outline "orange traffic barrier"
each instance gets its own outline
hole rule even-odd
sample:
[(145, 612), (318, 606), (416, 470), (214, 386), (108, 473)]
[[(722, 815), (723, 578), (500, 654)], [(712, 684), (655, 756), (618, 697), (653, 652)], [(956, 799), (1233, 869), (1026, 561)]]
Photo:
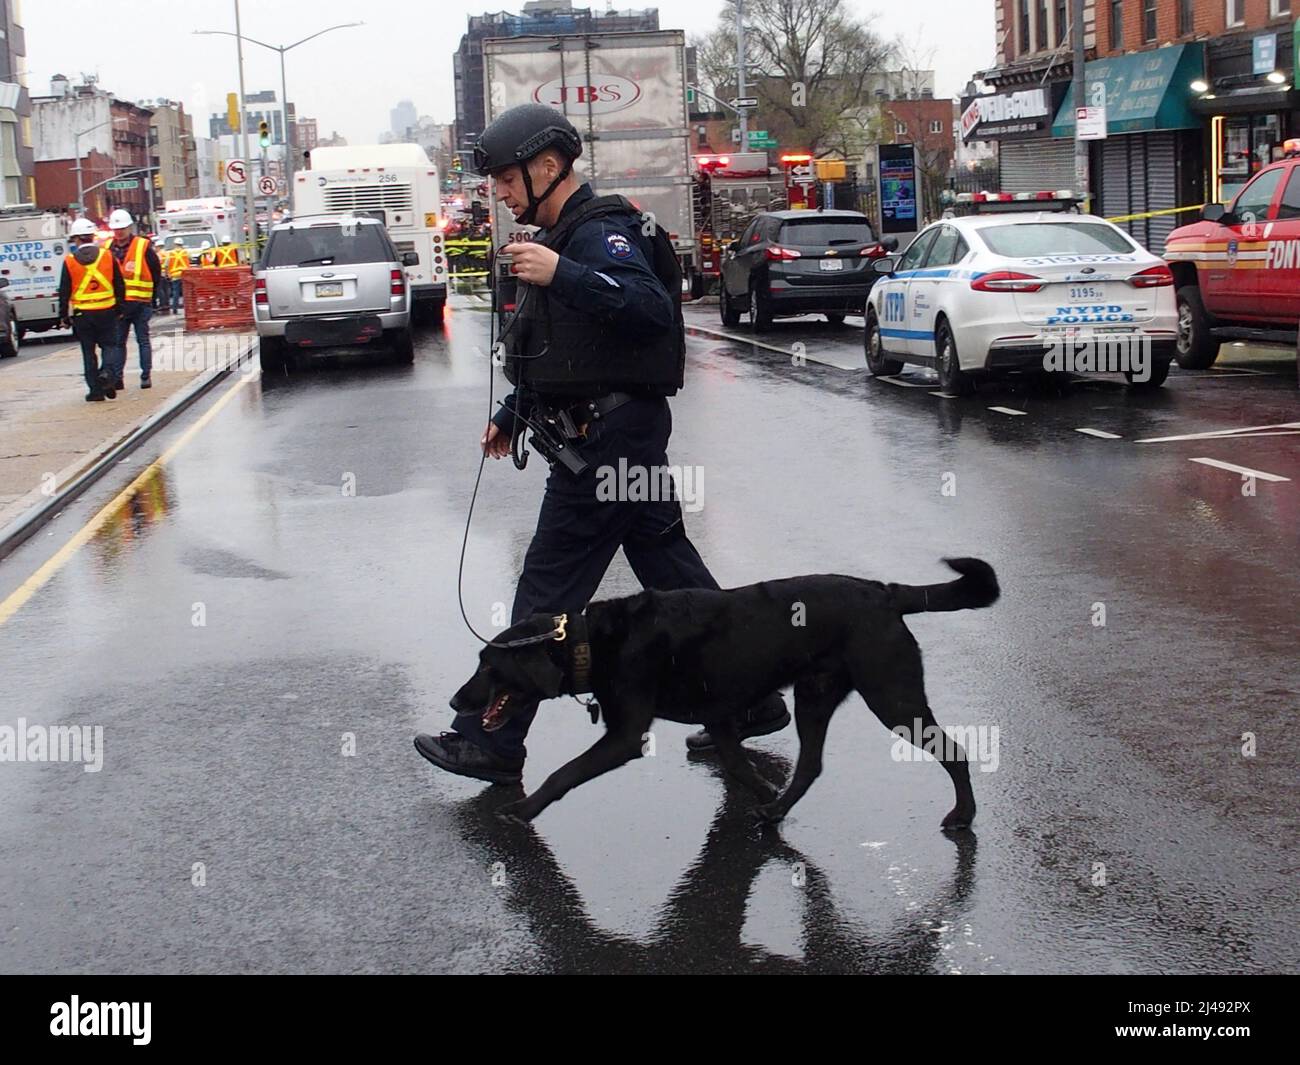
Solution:
[(253, 281), (251, 268), (247, 266), (219, 268), (187, 268), (182, 275), (183, 293), (186, 332), (232, 329), (249, 329), (254, 325), (253, 306)]

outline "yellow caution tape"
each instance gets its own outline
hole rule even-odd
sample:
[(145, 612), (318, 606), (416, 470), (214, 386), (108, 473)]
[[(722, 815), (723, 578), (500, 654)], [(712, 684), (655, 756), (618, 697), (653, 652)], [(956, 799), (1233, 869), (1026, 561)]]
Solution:
[(1190, 206), (1152, 211), (1104, 218), (1103, 220), (1114, 223), (1125, 222), (1134, 220), (1201, 210), (1206, 204), (1199, 204)]

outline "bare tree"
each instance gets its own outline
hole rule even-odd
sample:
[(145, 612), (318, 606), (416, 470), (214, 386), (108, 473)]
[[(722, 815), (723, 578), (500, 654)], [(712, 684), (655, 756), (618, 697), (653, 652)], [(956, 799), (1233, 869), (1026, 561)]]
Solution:
[[(870, 23), (848, 11), (843, 0), (745, 0), (747, 88), (761, 101), (755, 119), (787, 147), (804, 147), (816, 154), (862, 143), (863, 109), (870, 107), (869, 83), (888, 63), (896, 47), (873, 30)], [(700, 79), (709, 81), (711, 91), (725, 100), (735, 94), (735, 0), (726, 0), (716, 30), (695, 41)]]

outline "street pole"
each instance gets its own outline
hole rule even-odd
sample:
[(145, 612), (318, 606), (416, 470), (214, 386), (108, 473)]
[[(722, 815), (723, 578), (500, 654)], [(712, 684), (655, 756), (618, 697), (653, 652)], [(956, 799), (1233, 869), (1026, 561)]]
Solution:
[(282, 96), (281, 100), (284, 119), (285, 157), (284, 169), (286, 185), (286, 195), (292, 195), (294, 141), (294, 130), (290, 127), (288, 111), (287, 84), (285, 70), (285, 55), (287, 48), (279, 47), (282, 87)]
[(1075, 137), (1075, 180), (1077, 193), (1081, 198), (1084, 213), (1089, 213), (1091, 209), (1089, 166), (1089, 145), (1081, 136), (1081, 124), (1078, 119), (1079, 109), (1087, 107), (1086, 76), (1086, 62), (1084, 32), (1084, 0), (1072, 0), (1073, 66), (1074, 70), (1073, 93), (1073, 103), (1076, 110)]
[[(744, 15), (744, 0), (736, 0), (736, 54), (737, 76), (737, 99), (745, 98), (746, 88), (745, 51), (743, 19)], [(747, 148), (748, 122), (748, 113), (746, 108), (738, 107), (740, 127), (740, 150), (744, 152)]]
[(74, 153), (76, 157), (77, 208), (79, 217), (85, 217), (85, 211), (81, 154), (79, 149), (80, 133), (74, 133)]
[[(251, 168), (251, 158), (249, 153), (248, 124), (245, 103), (246, 98), (242, 49), (242, 35), (239, 0), (234, 0), (238, 64), (239, 68), (239, 98), (242, 151), (245, 170), (245, 188), (246, 214), (250, 241), (256, 246), (258, 235), (254, 191), (249, 175)], [(237, 234), (237, 238), (242, 242), (243, 234)]]

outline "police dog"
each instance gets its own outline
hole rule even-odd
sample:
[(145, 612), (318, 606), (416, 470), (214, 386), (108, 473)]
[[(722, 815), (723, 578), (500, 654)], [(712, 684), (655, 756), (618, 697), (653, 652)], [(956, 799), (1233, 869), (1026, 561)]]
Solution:
[[(725, 770), (762, 799), (754, 814), (763, 822), (780, 822), (821, 772), (824, 737), (835, 709), (855, 689), (886, 728), (909, 730), (920, 720), (924, 736), (908, 736), (918, 746), (938, 729), (924, 693), (921, 651), (902, 618), (909, 613), (985, 608), (998, 600), (999, 587), (992, 567), (977, 558), (944, 559), (961, 577), (948, 583), (925, 586), (890, 584), (848, 576), (814, 575), (770, 581), (730, 590), (646, 591), (631, 597), (591, 603), (582, 615), (536, 616), (515, 625), (481, 649), (478, 670), (450, 701), (457, 714), (480, 716), (485, 731), (494, 731), (515, 715), (533, 710), (544, 699), (591, 692), (599, 705), (607, 732), (588, 750), (556, 771), (533, 793), (498, 810), (508, 820), (529, 822), (570, 790), (641, 755), (644, 738), (655, 718), (704, 725), (713, 737)], [(778, 689), (792, 685), (800, 747), (795, 772), (784, 789), (759, 774), (740, 745), (736, 724), (746, 709)], [(944, 830), (968, 828), (977, 812), (964, 750), (950, 743), (936, 754), (953, 782), (957, 802), (941, 823)]]

